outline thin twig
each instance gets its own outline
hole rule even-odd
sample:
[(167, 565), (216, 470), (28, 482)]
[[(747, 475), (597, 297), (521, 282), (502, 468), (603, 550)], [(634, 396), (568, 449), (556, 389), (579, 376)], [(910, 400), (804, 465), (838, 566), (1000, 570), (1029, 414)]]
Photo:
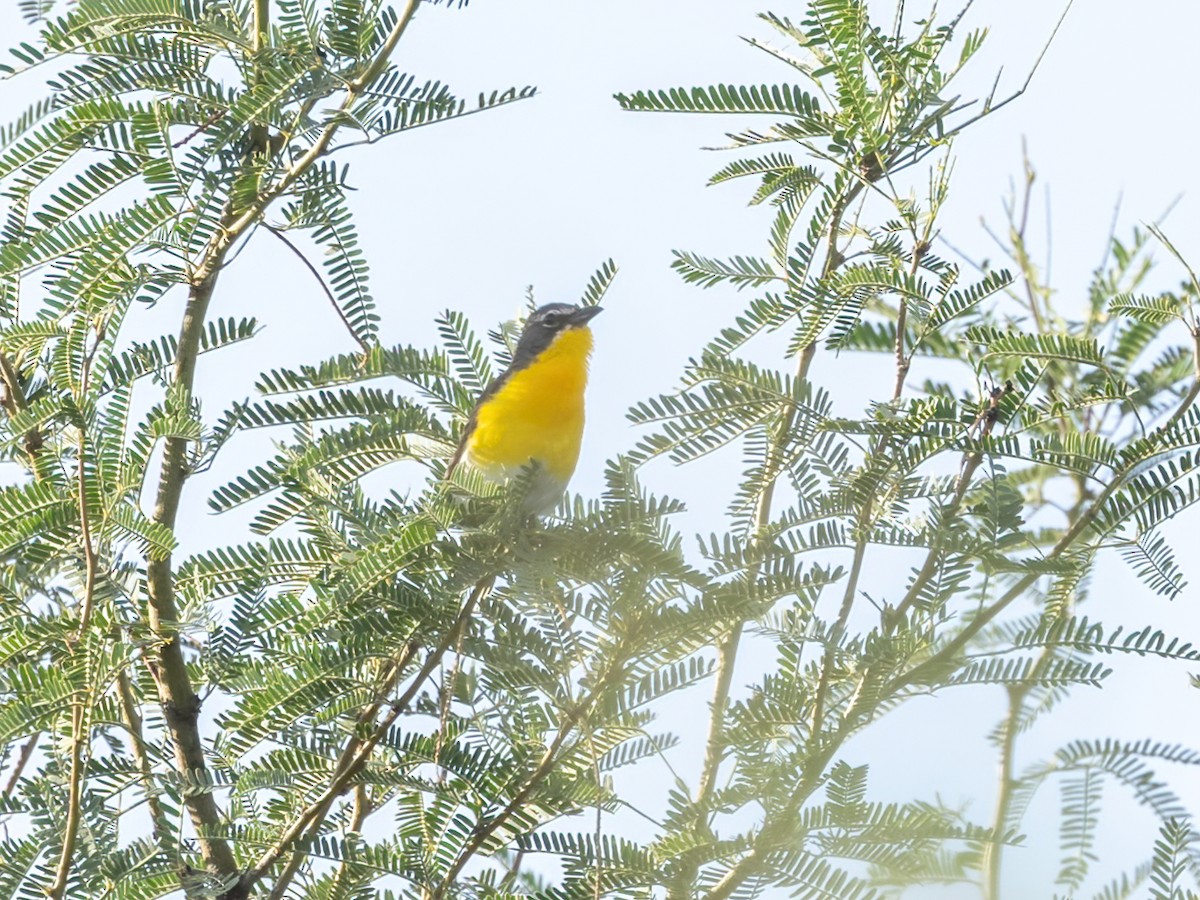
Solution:
[(299, 248), (284, 235), (282, 231), (264, 222), (262, 226), (281, 241), (297, 256), (316, 280), (329, 301), (331, 305), (351, 336), (365, 352), (371, 349), (371, 344), (357, 333), (318, 270)]
[[(1008, 685), (1009, 711), (1002, 725), (999, 786), (993, 820), (993, 840), (984, 845), (980, 869), (984, 874), (985, 900), (1000, 900), (1003, 847), (1002, 838), (1007, 828), (1013, 800), (1013, 792), (1019, 783), (1014, 776), (1016, 738), (1021, 729), (1019, 720), (1033, 684), (1040, 678), (1055, 655), (1055, 646), (1047, 646), (1040, 654), (1031, 671), (1027, 683), (1020, 685)], [(1068, 516), (1069, 520), (1075, 518), (1088, 499), (1086, 482), (1081, 479), (1077, 481), (1079, 492), (1078, 499)], [(1071, 615), (1069, 605), (1063, 615)]]
[[(869, 501), (861, 511), (858, 524), (860, 536), (856, 542), (846, 588), (835, 626), (829, 636), (821, 668), (813, 706), (810, 734), (812, 740), (816, 741), (823, 728), (827, 695), (838, 642), (845, 631), (857, 592), (857, 586), (869, 542), (870, 531), (873, 525), (871, 507)], [(897, 318), (897, 333), (894, 348), (896, 371), (892, 401), (899, 402), (911, 365), (911, 360), (905, 344), (908, 295), (902, 294), (899, 302)], [(931, 221), (924, 236), (920, 237), (913, 231), (914, 242), (909, 273), (914, 280), (929, 249), (929, 235), (933, 225)], [(883, 437), (874, 448), (873, 456), (883, 452)], [(960, 479), (963, 491), (970, 478), (970, 474)]]
[[(993, 820), (993, 837), (998, 838), (1004, 833), (1012, 805), (1013, 791), (1018, 784), (1014, 776), (1016, 738), (1019, 731), (1019, 719), (1030, 690), (1029, 685), (1010, 685), (1008, 689), (1009, 697), (1009, 711), (1002, 725), (999, 786)], [(995, 839), (985, 843), (982, 853), (981, 868), (983, 873), (984, 893), (985, 900), (1000, 900), (1003, 843)], [(1040, 676), (1051, 654), (1048, 647), (1038, 660), (1031, 673), (1031, 681)]]
[[(893, 609), (886, 611), (883, 618), (884, 633), (889, 633), (902, 622), (910, 609), (919, 601), (921, 593), (934, 575), (942, 561), (942, 555), (948, 535), (946, 524), (958, 511), (974, 476), (983, 459), (983, 453), (978, 450), (964, 454), (953, 495), (940, 509), (937, 516), (938, 528), (922, 566), (900, 603)], [(1012, 391), (1011, 385), (1007, 383), (1002, 387), (993, 388), (982, 411), (968, 431), (968, 438), (977, 430), (982, 437), (988, 437), (999, 418), (1000, 401)]]
[(70, 766), (68, 780), (67, 815), (61, 852), (52, 885), (45, 891), (52, 900), (61, 900), (65, 893), (72, 866), (79, 825), (82, 817), (82, 786), (85, 766), (84, 757), (88, 727), (86, 709), (88, 705), (83, 699), (76, 699), (73, 704)]
[(520, 849), (515, 855), (508, 871), (498, 886), (498, 891), (507, 891), (515, 884), (524, 861), (525, 851)]
[[(191, 289), (180, 328), (173, 385), (185, 402), (192, 396), (199, 345), (214, 290), (228, 253), (246, 231), (258, 223), (264, 211), (325, 154), (346, 118), (334, 113), (309, 149), (289, 164), (281, 176), (244, 207), (236, 210), (230, 200), (201, 260), (190, 274)], [(208, 768), (198, 726), (200, 702), (187, 667), (178, 635), (180, 614), (176, 600), (172, 556), (147, 560), (148, 621), (158, 647), (152, 670), (159, 689), (179, 771), (190, 781), (204, 782)], [(205, 863), (215, 876), (227, 881), (238, 878), (239, 866), (228, 841), (221, 837), (223, 817), (211, 790), (185, 791), (185, 800)], [(152, 520), (174, 530), (184, 485), (189, 475), (187, 438), (171, 435), (165, 442)], [(363, 90), (382, 72), (416, 11), (419, 0), (408, 0), (400, 11), (395, 24), (358, 80), (350, 84), (339, 112), (350, 110)], [(254, 53), (269, 30), (262, 18), (255, 24)], [(254, 8), (261, 17), (269, 11), (269, 3), (259, 0)], [(246, 897), (236, 885), (228, 897)]]
[[(16, 415), (27, 406), (27, 398), (21, 385), (18, 371), (6, 354), (0, 350), (0, 379), (3, 383), (4, 392), (0, 400), (10, 418)], [(43, 447), (44, 439), (38, 428), (32, 428), (26, 434), (24, 440), (24, 449), (36, 471), (37, 453)]]
[[(1200, 295), (1200, 280), (1195, 272), (1181, 252), (1177, 249), (1157, 222), (1149, 226), (1150, 233), (1164, 245), (1171, 254), (1183, 267), (1187, 273), (1193, 290), (1198, 298)], [(1184, 307), (1187, 313), (1184, 317), (1185, 322), (1194, 333), (1200, 326), (1191, 302), (1190, 302)]]
[(982, 455), (978, 453), (970, 453), (964, 458), (952, 497), (941, 509), (938, 516), (939, 528), (925, 560), (901, 602), (885, 616), (885, 631), (889, 631), (903, 621), (909, 610), (919, 599), (922, 591), (936, 572), (940, 562), (945, 540), (942, 536), (946, 533), (945, 523), (956, 514), (974, 475), (982, 461)]
[(122, 715), (129, 733), (132, 754), (140, 772), (147, 803), (151, 816), (151, 823), (154, 836), (161, 846), (168, 839), (169, 831), (154, 782), (153, 768), (147, 754), (144, 736), (143, 719), (138, 707), (138, 703), (128, 671), (123, 668), (118, 674), (118, 689), (121, 702)]
[(440, 763), (445, 744), (446, 734), (449, 724), (450, 713), (466, 629), (459, 630), (449, 674), (443, 671), (443, 681), (439, 695), (439, 723), (435, 745), (434, 760), (439, 769), (437, 779), (439, 785), (444, 784), (448, 773), (447, 768)]
[[(85, 564), (85, 576), (84, 593), (76, 641), (84, 641), (93, 610), (98, 572), (98, 555), (93, 539), (91, 524), (91, 513), (87, 490), (88, 482), (86, 464), (87, 452), (86, 425), (81, 423), (78, 430), (77, 451), (77, 500), (80, 517), (81, 540)], [(85, 406), (90, 385), (91, 368), (94, 356), (104, 336), (101, 329), (94, 336), (94, 343), (84, 358), (81, 369), (80, 392), (80, 408)]]
[[(906, 380), (911, 367), (911, 360), (905, 346), (906, 337), (908, 302), (908, 294), (902, 294), (899, 301), (897, 317), (897, 332), (894, 350), (896, 373), (892, 399), (894, 403), (901, 398)], [(928, 239), (917, 239), (913, 246), (910, 276), (915, 278), (925, 255), (929, 249)]]
[(42, 735), (40, 731), (32, 735), (22, 748), (16, 760), (14, 769), (10, 775), (5, 788), (4, 795), (7, 798), (12, 796), (23, 772), (29, 761)]
[(838, 643), (844, 634), (857, 592), (857, 587), (868, 544), (867, 536), (870, 525), (870, 513), (868, 508), (858, 523), (862, 533), (856, 542), (851, 566), (841, 606), (836, 623), (829, 635), (814, 700), (810, 732), (814, 742), (822, 731), (825, 709), (825, 703)]
[(174, 149), (178, 149), (186, 145), (214, 124), (226, 114), (226, 110), (219, 109), (211, 114), (207, 120), (199, 125), (191, 132), (184, 137), (174, 142), (171, 146)]
[[(704, 763), (697, 791), (696, 806), (704, 806), (715, 789), (717, 776), (724, 753), (724, 717), (729, 698), (740, 639), (744, 629), (744, 622), (738, 621), (717, 648), (716, 677), (713, 699), (710, 704), (710, 723)], [(754, 517), (754, 531), (760, 535), (769, 521), (777, 475), (776, 471), (775, 476), (765, 485), (756, 505)], [(797, 381), (805, 380), (816, 351), (816, 343), (807, 345), (800, 353), (797, 370)], [(794, 422), (795, 410), (790, 407), (779, 428), (772, 455), (776, 454), (790, 433)], [(769, 465), (776, 466), (778, 461), (770, 460)]]
[[(337, 147), (330, 150), (330, 156), (341, 153), (349, 148), (374, 145), (398, 132), (390, 131), (380, 134), (376, 134), (365, 138), (339, 143)], [(406, 133), (445, 121), (445, 118), (431, 118), (406, 125), (401, 130)], [(467, 117), (491, 111), (496, 106), (485, 106), (463, 111), (452, 117), (456, 120), (460, 120)], [(504, 105), (535, 97), (535, 91), (521, 95), (497, 105)]]
[[(704, 760), (693, 806), (698, 810), (706, 827), (709, 815), (704, 809), (715, 791), (718, 774), (725, 754), (725, 719), (740, 642), (746, 623), (740, 620), (733, 624), (728, 633), (718, 644), (713, 698), (710, 703), (710, 717)], [(759, 495), (753, 518), (753, 540), (760, 540), (770, 519), (775, 487), (782, 468), (781, 461), (778, 457), (794, 426), (796, 409), (789, 404), (775, 433), (763, 467), (771, 476)], [(837, 245), (843, 218), (848, 207), (868, 183), (859, 181), (850, 186), (831, 212), (820, 279), (828, 278), (847, 259)], [(692, 895), (699, 866), (695, 861), (680, 866), (679, 876), (668, 889), (668, 900), (681, 900)], [(797, 361), (796, 382), (807, 382), (809, 370), (818, 346), (813, 342), (801, 349)], [(748, 578), (755, 578), (756, 566), (748, 574)]]
[[(247, 896), (254, 885), (291, 844), (295, 844), (288, 862), (276, 880), (269, 897), (273, 900), (284, 896), (290, 883), (306, 858), (304, 847), (320, 827), (336, 800), (344, 791), (347, 784), (362, 768), (376, 744), (394, 720), (401, 705), (400, 700), (393, 704), (393, 713), (376, 726), (375, 719), (387, 694), (394, 688), (417, 649), (415, 642), (410, 641), (405, 644), (384, 676), (375, 701), (360, 713), (353, 736), (348, 741), (335, 765), (332, 782), (315, 802), (308, 807), (285, 834), (239, 882), (236, 893), (231, 891), (221, 900), (233, 900)], [(413, 687), (420, 687), (430, 670), (424, 668), (413, 681)], [(366, 728), (374, 729), (367, 739), (360, 739), (357, 735)]]
[[(46, 894), (53, 900), (60, 900), (65, 894), (73, 863), (79, 826), (83, 813), (82, 794), (85, 766), (85, 752), (88, 746), (90, 730), (87, 720), (89, 711), (89, 686), (84, 686), (73, 699), (70, 765), (68, 780), (67, 814), (61, 851), (54, 879)], [(98, 556), (91, 529), (91, 513), (88, 499), (87, 456), (87, 429), (85, 421), (78, 426), (77, 449), (77, 499), (85, 568), (84, 588), (78, 629), (71, 649), (73, 654), (78, 647), (85, 659), (89, 654), (88, 630), (93, 610), (98, 572)], [(104, 337), (102, 329), (93, 335), (94, 342), (82, 360), (78, 403), (85, 408), (90, 386), (91, 367), (95, 353)]]
[[(1037, 297), (1043, 291), (1027, 248), (1026, 237), (1028, 218), (1032, 203), (1032, 191), (1036, 178), (1036, 173), (1029, 160), (1027, 151), (1023, 140), (1023, 167), (1025, 179), (1025, 186), (1020, 209), (1019, 224), (1012, 231), (1011, 240), (1014, 260), (1021, 269), (1026, 292), (1026, 298), (1037, 332), (1045, 332), (1045, 322)], [(1007, 211), (1011, 222), (1015, 210), (1011, 208)]]
[[(995, 88), (985, 103), (980, 113), (960, 123), (942, 135), (943, 141), (950, 139), (976, 122), (1006, 106), (1020, 97), (1028, 90), (1036, 73), (1062, 25), (1075, 0), (1068, 0), (1063, 9), (1049, 37), (1042, 47), (1037, 58), (1027, 75), (1025, 82), (1015, 91), (1004, 99), (997, 103), (993, 103)], [(998, 72), (996, 81), (997, 85), (1000, 77)]]
[(790, 800), (777, 816), (763, 826), (752, 848), (704, 896), (704, 900), (726, 900), (746, 881), (764, 868), (779, 845), (794, 841), (795, 821), (799, 811), (823, 781), (825, 769), (842, 743), (855, 728), (849, 713), (834, 734), (809, 758)]
[[(373, 803), (368, 793), (367, 785), (360, 783), (355, 786), (351, 816), (345, 827), (345, 833), (350, 834), (360, 833), (366, 820), (377, 808), (377, 804)], [(348, 858), (343, 858), (334, 877), (330, 887), (329, 896), (334, 897), (346, 895), (346, 882), (350, 876), (350, 872), (353, 861)]]
[(1174, 412), (1167, 420), (1163, 427), (1169, 427), (1175, 424), (1192, 406), (1200, 395), (1200, 327), (1191, 331), (1193, 342), (1193, 355), (1194, 377), (1191, 387), (1181, 398)]
[[(222, 900), (242, 900), (284, 854), (291, 850), (291, 858), (274, 885), (270, 897), (281, 897), (305, 858), (304, 846), (342, 793), (367, 762), (375, 747), (401, 713), (407, 709), (461, 631), (465, 629), (478, 604), (495, 583), (495, 576), (483, 579), (475, 585), (455, 622), (431, 652), (405, 692), (391, 704), (386, 715), (376, 724), (375, 717), (383, 706), (386, 695), (398, 681), (407, 663), (416, 652), (416, 645), (410, 642), (400, 651), (391, 669), (385, 674), (383, 688), (378, 699), (360, 714), (356, 735), (350, 738), (338, 759), (329, 783), (317, 798), (304, 809), (279, 837), (240, 878), (237, 886), (224, 896)], [(373, 727), (367, 738), (358, 738), (359, 728)]]
[(594, 845), (596, 849), (596, 858), (594, 862), (592, 874), (594, 882), (593, 900), (600, 900), (602, 891), (602, 884), (604, 872), (603, 858), (601, 851), (603, 836), (603, 782), (593, 730), (589, 727), (586, 731), (586, 737), (592, 757), (593, 772), (596, 782), (597, 796), (595, 814)]

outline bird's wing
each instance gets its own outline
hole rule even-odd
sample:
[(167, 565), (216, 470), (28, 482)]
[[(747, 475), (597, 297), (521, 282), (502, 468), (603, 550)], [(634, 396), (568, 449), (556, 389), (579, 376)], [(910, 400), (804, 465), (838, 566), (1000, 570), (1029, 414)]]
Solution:
[(477, 424), (478, 410), (485, 402), (498, 392), (514, 371), (514, 367), (510, 365), (505, 371), (491, 381), (481, 394), (473, 408), (465, 426), (454, 453), (448, 463), (444, 478), (448, 480), (464, 456), (471, 436)]

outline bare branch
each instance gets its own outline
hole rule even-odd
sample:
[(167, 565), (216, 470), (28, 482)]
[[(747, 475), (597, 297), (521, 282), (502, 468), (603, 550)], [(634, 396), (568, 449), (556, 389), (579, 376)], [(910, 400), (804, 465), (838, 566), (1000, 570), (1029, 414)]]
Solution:
[(317, 281), (331, 305), (351, 336), (365, 352), (372, 346), (356, 333), (347, 317), (316, 267), (298, 247), (280, 230), (263, 222), (263, 227), (287, 246), (300, 260)]

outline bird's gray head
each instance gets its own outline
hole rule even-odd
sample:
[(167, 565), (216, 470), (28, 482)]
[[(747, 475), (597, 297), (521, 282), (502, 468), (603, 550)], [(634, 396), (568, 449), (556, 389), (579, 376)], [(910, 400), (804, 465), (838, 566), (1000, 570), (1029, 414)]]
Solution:
[(602, 310), (599, 306), (579, 306), (562, 303), (549, 303), (535, 310), (527, 319), (513, 357), (513, 367), (519, 367), (527, 364), (548, 348), (557, 335), (566, 330), (586, 326), (591, 319)]

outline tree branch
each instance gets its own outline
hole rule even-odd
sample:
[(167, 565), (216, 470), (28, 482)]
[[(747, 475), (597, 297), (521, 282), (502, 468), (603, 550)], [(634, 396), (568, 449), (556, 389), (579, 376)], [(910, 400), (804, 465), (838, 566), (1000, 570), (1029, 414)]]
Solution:
[[(704, 760), (694, 806), (701, 809), (708, 803), (715, 789), (719, 769), (725, 753), (724, 723), (740, 641), (745, 625), (745, 621), (737, 621), (718, 645), (714, 693), (710, 706), (710, 719)], [(770, 448), (764, 465), (776, 470), (759, 496), (753, 519), (754, 539), (758, 541), (770, 518), (775, 486), (780, 472), (778, 454), (793, 429), (796, 415), (794, 406), (788, 406)], [(846, 261), (837, 244), (845, 211), (864, 186), (862, 182), (851, 185), (831, 212), (821, 279), (828, 277)], [(690, 896), (699, 867), (698, 863), (687, 862), (681, 866), (678, 877), (668, 891), (669, 900), (679, 900)], [(797, 360), (796, 381), (805, 382), (817, 348), (814, 341), (801, 349)], [(747, 575), (751, 580), (756, 576), (756, 567)]]
[[(1023, 576), (993, 604), (983, 609), (954, 636), (944, 647), (929, 658), (895, 679), (886, 688), (886, 693), (893, 693), (903, 687), (921, 682), (924, 677), (952, 660), (982, 629), (1015, 600), (1021, 596), (1036, 582), (1040, 575), (1035, 572)], [(1091, 524), (1104, 504), (1122, 485), (1127, 472), (1119, 472), (1113, 479), (1068, 529), (1045, 557), (1046, 561), (1056, 559), (1072, 546)]]
[[(892, 398), (893, 402), (899, 401), (912, 363), (905, 346), (908, 308), (908, 298), (906, 294), (902, 294), (899, 301), (897, 317), (897, 331), (894, 352), (896, 372)], [(910, 276), (915, 277), (922, 261), (929, 248), (928, 240), (917, 240), (912, 251), (912, 262), (910, 268)]]
[[(189, 674), (178, 637), (179, 611), (175, 598), (173, 560), (171, 556), (147, 561), (148, 622), (158, 644), (155, 673), (180, 772), (192, 783), (206, 784), (207, 768), (198, 726), (200, 703)], [(263, 191), (244, 209), (238, 210), (229, 205), (199, 265), (192, 272), (191, 287), (179, 335), (173, 383), (184, 403), (190, 402), (194, 388), (196, 362), (206, 317), (221, 269), (231, 248), (272, 202), (278, 198), (326, 152), (344, 119), (335, 113), (312, 146), (289, 167), (278, 181)], [(185, 800), (205, 863), (219, 879), (239, 885), (238, 866), (228, 842), (217, 835), (223, 818), (210, 790), (203, 788), (187, 792)], [(153, 520), (174, 530), (184, 484), (188, 478), (187, 439), (172, 435), (165, 442)], [(340, 109), (344, 112), (354, 104), (362, 89), (378, 77), (415, 12), (419, 0), (407, 0), (396, 23), (362, 76), (350, 87)], [(256, 0), (255, 12), (264, 17), (270, 6), (266, 0)], [(255, 48), (266, 30), (259, 20), (256, 24)]]
[[(157, 643), (153, 669), (179, 770), (191, 784), (206, 785), (208, 781), (206, 760), (198, 726), (201, 702), (194, 688), (179, 639), (179, 610), (176, 604), (172, 553), (162, 558), (147, 560), (148, 623)], [(187, 403), (192, 395), (198, 350), (206, 315), (220, 271), (220, 265), (213, 265), (205, 278), (192, 285), (179, 336), (174, 381)], [(214, 834), (221, 828), (222, 815), (209, 789), (185, 788), (184, 800), (196, 832), (202, 856), (212, 873), (223, 880), (236, 879), (238, 867), (228, 842)], [(165, 441), (153, 521), (174, 530), (183, 486), (188, 476), (187, 439), (173, 435)], [(222, 260), (231, 245), (218, 243), (212, 250), (214, 260)]]
[(122, 715), (130, 737), (131, 752), (141, 774), (147, 805), (150, 812), (153, 835), (162, 844), (166, 841), (170, 831), (163, 812), (154, 783), (153, 768), (146, 752), (142, 717), (128, 670), (122, 669), (118, 674), (118, 690), (120, 698)]
[(544, 752), (539, 764), (521, 789), (512, 798), (502, 811), (491, 818), (482, 827), (477, 826), (472, 837), (451, 866), (442, 880), (430, 895), (430, 900), (443, 900), (459, 874), (469, 861), (487, 841), (524, 803), (529, 796), (553, 769), (559, 751), (583, 714), (582, 705), (569, 712), (554, 739)]
[(31, 736), (22, 748), (7, 782), (3, 797), (8, 798), (12, 796), (23, 772), (31, 757), (43, 732), (37, 732)]
[[(68, 779), (67, 816), (61, 852), (54, 879), (46, 894), (53, 900), (60, 900), (65, 894), (73, 862), (80, 821), (82, 817), (82, 793), (85, 765), (85, 753), (90, 739), (90, 692), (86, 685), (75, 694), (72, 706), (72, 722), (70, 767)], [(77, 442), (77, 503), (80, 520), (82, 550), (84, 555), (85, 573), (79, 624), (71, 653), (81, 652), (86, 657), (89, 652), (88, 630), (94, 605), (98, 568), (98, 556), (92, 533), (86, 462), (87, 456), (87, 419), (79, 423)], [(94, 342), (83, 358), (80, 375), (79, 404), (81, 409), (86, 408), (90, 384), (91, 367), (96, 349), (103, 337), (102, 331), (93, 334)]]
[(409, 643), (400, 651), (392, 668), (385, 676), (379, 698), (359, 715), (359, 729), (374, 727), (367, 738), (352, 736), (342, 751), (328, 785), (315, 800), (304, 809), (273, 844), (222, 898), (222, 900), (242, 900), (280, 858), (290, 850), (292, 854), (280, 877), (275, 880), (270, 898), (281, 897), (305, 858), (304, 846), (327, 815), (333, 804), (367, 763), (374, 748), (397, 718), (411, 703), (461, 631), (465, 629), (478, 604), (495, 583), (495, 576), (489, 576), (475, 585), (455, 622), (427, 658), (403, 695), (391, 704), (388, 712), (378, 724), (373, 722), (383, 704), (383, 699), (399, 680), (407, 663), (416, 652), (416, 644)]
[(292, 164), (275, 184), (261, 194), (240, 214), (228, 225), (228, 232), (236, 237), (256, 222), (263, 211), (327, 152), (334, 138), (344, 121), (342, 114), (350, 109), (369, 85), (386, 67), (387, 62), (415, 13), (420, 0), (408, 0), (400, 12), (397, 22), (380, 48), (375, 58), (360, 77), (351, 81), (342, 103), (311, 147)]
[[(0, 375), (5, 391), (0, 401), (11, 418), (27, 406), (27, 400), (21, 384), (18, 371), (5, 353), (0, 350)], [(42, 448), (44, 439), (39, 430), (35, 428), (25, 433), (24, 448), (37, 476), (37, 452)]]
[[(1000, 780), (993, 822), (994, 836), (1002, 834), (1007, 822), (1012, 799), (1012, 791), (1016, 784), (1013, 776), (1015, 756), (1015, 743), (1018, 730), (1018, 720), (1023, 709), (1025, 699), (1029, 692), (1029, 686), (1009, 686), (1009, 711), (1002, 726), (1003, 730), (1000, 760)], [(981, 867), (984, 877), (984, 900), (1000, 900), (1000, 885), (1002, 845), (1000, 841), (995, 840), (985, 843), (982, 853)], [(1048, 654), (1043, 654), (1034, 670), (1042, 669)]]

